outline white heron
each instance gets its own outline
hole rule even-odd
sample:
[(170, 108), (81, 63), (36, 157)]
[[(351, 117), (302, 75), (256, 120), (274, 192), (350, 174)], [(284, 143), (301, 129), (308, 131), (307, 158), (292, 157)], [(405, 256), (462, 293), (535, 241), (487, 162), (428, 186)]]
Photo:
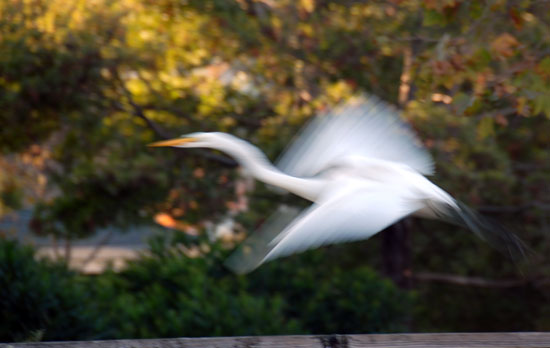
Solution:
[(300, 133), (274, 166), (256, 146), (227, 133), (213, 132), (191, 133), (180, 138), (153, 143), (149, 146), (168, 146), (186, 148), (209, 148), (219, 150), (231, 156), (255, 178), (268, 184), (279, 187), (313, 202), (311, 206), (298, 214), (278, 213), (266, 223), (259, 233), (254, 234), (229, 260), (228, 265), (235, 271), (241, 273), (250, 271), (269, 260), (328, 244), (366, 239), (409, 215), (445, 220), (466, 226), (483, 239), (513, 256), (523, 255), (523, 248), (520, 240), (513, 234), (491, 223), (462, 204), (425, 177), (434, 173), (433, 159), (392, 107), (373, 97), (360, 97), (314, 118)]

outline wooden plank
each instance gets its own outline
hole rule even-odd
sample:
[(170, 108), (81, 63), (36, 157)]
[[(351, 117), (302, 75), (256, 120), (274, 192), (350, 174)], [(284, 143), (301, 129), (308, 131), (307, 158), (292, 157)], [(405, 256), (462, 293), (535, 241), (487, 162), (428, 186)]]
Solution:
[(0, 344), (0, 348), (152, 348), (269, 348), (353, 348), (357, 347), (412, 348), (440, 347), (449, 348), (488, 348), (492, 347), (509, 348), (550, 348), (550, 333), (528, 332), (521, 333), (465, 333), (411, 334), (381, 334), (310, 336), (306, 335), (286, 336), (217, 337), (197, 338), (149, 339), (129, 340), (82, 341), (66, 342), (45, 342), (11, 343)]

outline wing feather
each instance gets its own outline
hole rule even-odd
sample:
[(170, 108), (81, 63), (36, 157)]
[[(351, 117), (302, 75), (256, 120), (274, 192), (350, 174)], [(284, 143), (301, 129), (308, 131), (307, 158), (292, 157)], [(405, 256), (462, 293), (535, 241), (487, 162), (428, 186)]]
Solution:
[(304, 127), (277, 162), (277, 166), (283, 171), (291, 175), (302, 177), (310, 177), (315, 175), (343, 156), (362, 156), (402, 163), (425, 175), (431, 175), (434, 171), (433, 161), (429, 153), (422, 147), (421, 143), (407, 124), (401, 120), (396, 110), (387, 104), (374, 97), (360, 97), (344, 104), (327, 113), (316, 117)]
[[(345, 193), (314, 204), (304, 211), (268, 243), (265, 237), (258, 237), (258, 235), (266, 236), (265, 231), (253, 234), (244, 245), (252, 246), (248, 253), (239, 250), (231, 256), (226, 264), (230, 268), (238, 273), (248, 272), (259, 266), (264, 262), (324, 245), (366, 239), (399, 220), (419, 209), (422, 204), (403, 200), (396, 195), (380, 190), (350, 190)], [(280, 221), (268, 224), (267, 230), (273, 230), (272, 226), (281, 226), (280, 219), (275, 219)], [(289, 216), (285, 216), (286, 222)]]

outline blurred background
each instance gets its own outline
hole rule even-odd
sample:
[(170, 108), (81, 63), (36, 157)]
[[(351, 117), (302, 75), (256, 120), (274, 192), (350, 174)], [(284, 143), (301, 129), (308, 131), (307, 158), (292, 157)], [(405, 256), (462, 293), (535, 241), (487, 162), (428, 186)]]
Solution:
[[(0, 5), (0, 337), (0, 341), (69, 340), (190, 336), (402, 332), (550, 330), (550, 1), (538, 0), (437, 1), (227, 0), (1, 0)], [(528, 262), (513, 263), (465, 230), (440, 222), (406, 219), (368, 241), (328, 247), (268, 263), (247, 276), (232, 274), (221, 264), (234, 247), (283, 204), (299, 207), (308, 203), (294, 196), (278, 194), (242, 174), (232, 159), (209, 150), (150, 149), (145, 144), (195, 131), (227, 131), (258, 145), (273, 161), (306, 120), (346, 98), (360, 92), (372, 93), (399, 107), (436, 160), (434, 182), (470, 206), (513, 229), (532, 250)]]

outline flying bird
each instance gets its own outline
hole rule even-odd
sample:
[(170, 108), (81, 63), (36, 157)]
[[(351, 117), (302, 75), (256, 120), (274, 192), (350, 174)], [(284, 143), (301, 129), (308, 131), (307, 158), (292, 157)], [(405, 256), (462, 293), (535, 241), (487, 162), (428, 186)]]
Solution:
[(401, 120), (397, 111), (377, 98), (364, 96), (353, 99), (328, 112), (315, 117), (308, 123), (284, 152), (274, 166), (257, 146), (229, 134), (218, 132), (204, 132), (188, 134), (180, 138), (151, 143), (152, 147), (209, 148), (219, 150), (231, 156), (257, 180), (283, 189), (311, 201), (312, 205), (300, 212), (289, 208), (280, 209), (228, 259), (227, 265), (237, 273), (249, 272), (267, 261), (324, 245), (366, 239), (409, 215), (446, 221), (464, 226), (495, 247), (515, 258), (524, 254), (522, 241), (512, 233), (486, 219), (458, 201), (426, 177), (434, 173), (433, 159), (407, 124)]

